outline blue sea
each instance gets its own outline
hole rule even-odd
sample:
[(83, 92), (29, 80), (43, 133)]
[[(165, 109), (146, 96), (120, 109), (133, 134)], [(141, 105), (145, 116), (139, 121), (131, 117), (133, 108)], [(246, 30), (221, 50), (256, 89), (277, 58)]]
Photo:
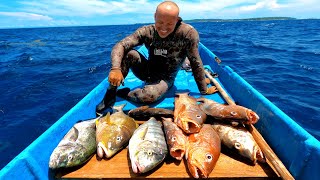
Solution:
[[(113, 45), (136, 29), (141, 25), (118, 25), (116, 26), (64, 27), (46, 28), (12, 29), (0, 29), (0, 119), (1, 123), (0, 130), (0, 170), (4, 166), (61, 117), (106, 77), (110, 68), (110, 55)], [(249, 21), (227, 22), (191, 23), (199, 32), (201, 42), (219, 56), (223, 65), (228, 65), (272, 102), (299, 124), (318, 139), (320, 138), (320, 20), (285, 20), (281, 21)]]

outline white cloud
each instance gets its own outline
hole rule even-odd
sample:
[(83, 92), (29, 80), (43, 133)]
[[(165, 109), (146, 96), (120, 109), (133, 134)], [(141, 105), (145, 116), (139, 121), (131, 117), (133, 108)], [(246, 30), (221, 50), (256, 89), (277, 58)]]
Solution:
[(144, 0), (135, 1), (133, 0), (113, 1), (93, 0), (54, 0), (56, 1), (48, 0), (38, 1), (32, 0), (34, 1), (22, 1), (21, 3), (23, 6), (23, 11), (29, 12), (33, 12), (41, 14), (45, 14), (59, 16), (82, 16), (82, 17), (98, 15), (109, 15), (129, 13), (143, 13), (151, 7), (154, 8), (154, 5)]
[(267, 9), (271, 10), (278, 9), (281, 7), (277, 2), (276, 0), (265, 0), (267, 1), (263, 1), (257, 2), (257, 3), (253, 5), (243, 6), (239, 7), (239, 10), (242, 11), (255, 11), (261, 9)]
[(38, 14), (22, 12), (0, 12), (0, 15), (5, 16), (14, 17), (25, 20), (44, 20), (49, 21), (53, 19), (51, 17)]
[[(0, 9), (3, 9), (0, 13), (0, 27), (10, 23), (8, 17), (13, 17), (21, 21), (17, 22), (23, 24), (23, 20), (29, 20), (27, 24), (31, 26), (33, 25), (38, 26), (39, 23), (46, 24), (49, 26), (77, 25), (114, 24), (152, 23), (154, 14), (156, 7), (162, 0), (111, 0), (22, 0), (15, 0), (16, 5), (14, 6), (10, 3), (5, 5), (0, 3)], [(273, 16), (282, 16), (302, 18), (320, 18), (320, 7), (317, 0), (195, 0), (191, 1), (181, 0), (174, 1), (180, 6), (180, 16), (185, 20), (191, 19), (222, 18), (230, 19)], [(34, 21), (31, 24), (30, 20)]]

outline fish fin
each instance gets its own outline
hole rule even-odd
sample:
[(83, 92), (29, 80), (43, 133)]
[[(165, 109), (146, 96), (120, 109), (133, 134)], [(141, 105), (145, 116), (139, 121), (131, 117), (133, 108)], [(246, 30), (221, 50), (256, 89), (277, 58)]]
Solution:
[(162, 117), (162, 121), (168, 121), (172, 122), (174, 120), (171, 118)]
[(101, 117), (103, 114), (96, 112), (96, 114), (99, 116), (97, 117)]
[(139, 109), (143, 109), (144, 110), (149, 108), (149, 106), (147, 105), (143, 105), (145, 106), (140, 106)]
[(144, 129), (140, 131), (139, 136), (140, 138), (144, 140), (146, 135), (148, 131), (148, 126), (144, 127)]
[(190, 93), (190, 91), (188, 90), (180, 90), (176, 92), (175, 95), (177, 97), (181, 95), (189, 95)]
[(79, 132), (78, 129), (73, 126), (65, 136), (64, 139), (67, 139), (74, 142), (78, 139)]
[(111, 116), (109, 111), (105, 118), (106, 123), (109, 124), (110, 124), (110, 116)]
[(96, 127), (98, 127), (99, 123), (99, 119), (98, 118), (95, 122)]
[(189, 142), (193, 142), (197, 141), (196, 135), (194, 134), (193, 134), (189, 136), (188, 139)]
[(204, 103), (205, 102), (205, 98), (202, 96), (196, 99), (198, 101), (196, 102)]
[(184, 103), (179, 110), (178, 113), (179, 114), (186, 110), (186, 105)]
[(110, 116), (110, 112), (108, 112), (105, 116), (97, 118), (97, 120), (99, 123), (103, 123), (104, 122), (109, 123)]
[(113, 106), (113, 107), (112, 110), (113, 108), (113, 113), (118, 112), (122, 112), (124, 107), (126, 106), (126, 103), (123, 104), (118, 106)]

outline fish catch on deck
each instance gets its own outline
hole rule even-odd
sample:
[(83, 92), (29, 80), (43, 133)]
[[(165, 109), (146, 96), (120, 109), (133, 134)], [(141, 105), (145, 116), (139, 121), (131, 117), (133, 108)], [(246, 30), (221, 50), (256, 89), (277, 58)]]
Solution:
[(162, 108), (152, 108), (148, 106), (143, 106), (136, 108), (129, 111), (128, 114), (131, 118), (132, 117), (137, 120), (137, 119), (142, 120), (147, 120), (151, 117), (155, 117), (157, 119), (162, 117), (173, 118), (173, 111), (168, 109)]
[[(236, 149), (241, 156), (245, 157), (255, 164), (257, 161), (264, 162), (264, 156), (250, 133), (239, 127), (225, 126), (215, 122), (211, 122), (205, 123), (209, 117), (215, 120), (227, 120), (223, 122), (235, 121), (247, 124), (258, 122), (259, 116), (249, 109), (241, 106), (230, 106), (217, 103), (216, 102), (202, 97), (197, 99), (189, 95), (189, 93), (178, 93), (174, 100), (174, 111), (163, 108), (151, 108), (148, 106), (143, 106), (130, 110), (127, 116), (123, 111), (125, 104), (113, 107), (114, 112), (94, 119), (96, 130), (94, 134), (86, 133), (87, 140), (95, 143), (94, 150), (99, 158), (110, 158), (115, 155), (120, 151), (128, 144), (129, 159), (131, 163), (132, 173), (141, 174), (151, 171), (164, 161), (169, 151), (170, 155), (180, 162), (184, 157), (186, 161), (186, 167), (190, 175), (195, 178), (208, 178), (210, 174), (213, 170), (220, 156), (221, 148), (221, 143), (232, 149)], [(143, 120), (150, 118), (139, 126), (135, 120), (135, 118)], [(76, 165), (81, 164), (86, 161), (88, 157), (82, 159), (78, 157), (76, 158), (82, 162), (77, 161)], [(162, 119), (158, 122), (155, 118)], [(67, 135), (72, 138), (75, 135)], [(66, 147), (63, 151), (67, 152)], [(63, 165), (63, 167), (72, 167), (68, 166)], [(58, 157), (57, 155), (52, 157)]]
[(129, 153), (132, 169), (134, 173), (143, 173), (147, 172), (151, 170), (161, 163), (165, 158), (168, 152), (167, 146), (164, 134), (162, 128), (162, 124), (152, 117), (150, 119), (141, 125), (136, 129), (129, 142)]
[(128, 143), (133, 133), (138, 126), (134, 119), (125, 114), (122, 110), (125, 104), (113, 107), (114, 112), (111, 116), (109, 112), (106, 116), (99, 118), (96, 122), (96, 133), (97, 153), (98, 157), (103, 158), (103, 157), (110, 158), (119, 151), (125, 147)]
[(209, 99), (202, 97), (203, 98), (198, 98), (197, 101), (200, 102), (199, 106), (207, 115), (212, 117), (218, 120), (222, 120), (227, 121), (225, 120), (239, 122), (245, 124), (254, 124), (259, 120), (259, 116), (252, 110), (242, 106), (238, 105), (229, 105), (221, 104)]
[(199, 132), (201, 128), (207, 117), (207, 116), (200, 108), (197, 103), (197, 101), (194, 97), (190, 96), (189, 97), (189, 93), (177, 93), (174, 102), (174, 121), (184, 132), (189, 134)]
[(195, 133), (188, 136), (188, 143), (186, 153), (187, 166), (191, 174), (194, 178), (198, 178), (202, 177), (207, 178), (214, 168), (220, 156), (221, 146), (221, 142), (217, 132), (213, 129), (211, 125), (204, 124), (198, 133)]
[(265, 157), (257, 143), (255, 141), (252, 135), (245, 127), (241, 126), (237, 126), (237, 127), (226, 124), (214, 122), (211, 126), (215, 129), (219, 136), (221, 140), (222, 144), (223, 144), (230, 149), (235, 151), (242, 156), (250, 160), (253, 164), (257, 164), (257, 161), (264, 163), (266, 161)]
[(95, 141), (96, 135), (95, 122), (98, 118), (89, 120), (81, 121), (75, 124), (68, 132), (59, 143), (50, 156), (49, 165), (50, 169), (65, 168), (72, 167), (80, 165), (84, 163), (93, 155), (96, 150), (96, 139)]
[(185, 154), (187, 142), (187, 137), (183, 131), (174, 123), (172, 118), (161, 118), (164, 120), (162, 120), (164, 128), (165, 136), (166, 134), (166, 139), (168, 146), (170, 154), (172, 157), (178, 160), (182, 160)]

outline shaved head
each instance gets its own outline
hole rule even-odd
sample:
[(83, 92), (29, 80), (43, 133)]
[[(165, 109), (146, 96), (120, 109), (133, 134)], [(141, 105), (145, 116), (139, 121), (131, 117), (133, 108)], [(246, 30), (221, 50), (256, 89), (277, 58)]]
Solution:
[(164, 1), (158, 5), (154, 16), (155, 20), (155, 26), (158, 33), (161, 38), (165, 38), (166, 37), (173, 32), (176, 25), (179, 19), (179, 8), (177, 4), (171, 1)]
[(157, 6), (156, 13), (156, 14), (159, 13), (164, 13), (174, 15), (178, 17), (179, 15), (179, 8), (177, 4), (171, 1), (165, 1), (161, 3)]

